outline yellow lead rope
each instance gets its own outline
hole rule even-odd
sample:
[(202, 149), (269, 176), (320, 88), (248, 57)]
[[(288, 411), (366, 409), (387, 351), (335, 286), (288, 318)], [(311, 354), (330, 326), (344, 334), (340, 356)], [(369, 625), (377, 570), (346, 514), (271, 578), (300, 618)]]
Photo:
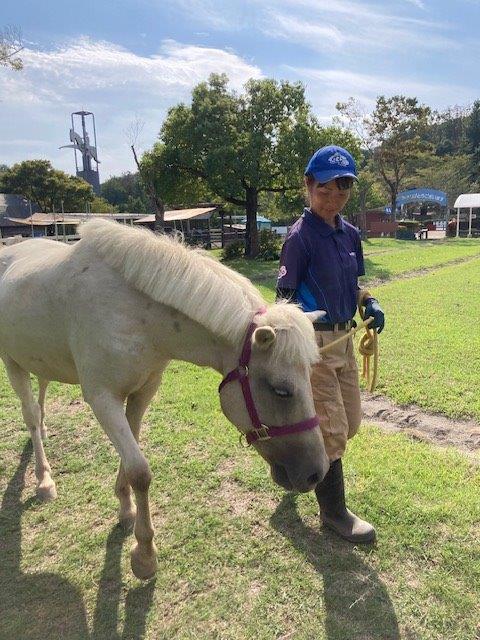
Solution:
[[(359, 314), (363, 321), (356, 326), (350, 329), (348, 333), (319, 349), (320, 354), (324, 353), (329, 350), (335, 345), (347, 340), (355, 335), (360, 329), (365, 328), (365, 333), (362, 337), (359, 344), (359, 351), (363, 358), (362, 377), (366, 380), (367, 388), (371, 393), (375, 390), (377, 381), (378, 365), (378, 336), (376, 331), (368, 326), (374, 320), (371, 317), (365, 320), (361, 307), (359, 307)], [(373, 355), (373, 370), (370, 366), (370, 359)]]

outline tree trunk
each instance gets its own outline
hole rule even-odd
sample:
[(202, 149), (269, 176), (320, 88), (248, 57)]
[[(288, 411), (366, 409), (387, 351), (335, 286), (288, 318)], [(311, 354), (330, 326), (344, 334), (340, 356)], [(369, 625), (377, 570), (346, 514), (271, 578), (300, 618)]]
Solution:
[(245, 256), (248, 258), (254, 258), (258, 256), (259, 250), (259, 241), (257, 225), (258, 193), (256, 188), (248, 187), (246, 190), (246, 227), (245, 250)]
[(393, 221), (396, 221), (397, 217), (396, 213), (397, 199), (397, 191), (393, 189), (391, 189), (391, 207), (392, 211)]
[(132, 143), (131, 147), (135, 162), (142, 181), (145, 187), (155, 213), (154, 229), (155, 233), (164, 233), (164, 213), (165, 211), (163, 202), (157, 195), (154, 183), (145, 174), (138, 159), (134, 145)]

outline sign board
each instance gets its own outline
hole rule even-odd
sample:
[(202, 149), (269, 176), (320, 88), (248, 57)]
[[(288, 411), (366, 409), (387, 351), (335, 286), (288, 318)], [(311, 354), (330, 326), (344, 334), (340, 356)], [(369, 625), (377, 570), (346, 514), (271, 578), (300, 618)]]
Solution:
[(427, 188), (421, 188), (417, 189), (413, 189), (400, 192), (397, 196), (397, 206), (401, 207), (401, 206), (410, 202), (433, 202), (442, 206), (447, 206), (447, 196), (445, 192)]

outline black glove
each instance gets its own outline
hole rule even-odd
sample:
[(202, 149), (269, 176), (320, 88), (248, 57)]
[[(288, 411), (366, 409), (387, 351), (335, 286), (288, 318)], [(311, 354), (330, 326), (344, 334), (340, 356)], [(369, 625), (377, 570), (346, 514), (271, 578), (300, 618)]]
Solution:
[(371, 328), (376, 328), (378, 334), (383, 330), (385, 323), (385, 318), (384, 313), (378, 302), (375, 298), (369, 298), (365, 302), (364, 320), (370, 317), (374, 318), (374, 321), (368, 325)]

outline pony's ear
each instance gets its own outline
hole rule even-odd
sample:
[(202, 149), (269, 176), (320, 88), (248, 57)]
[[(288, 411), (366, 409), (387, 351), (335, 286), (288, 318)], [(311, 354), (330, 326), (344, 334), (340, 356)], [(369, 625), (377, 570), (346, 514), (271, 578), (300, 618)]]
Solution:
[(313, 323), (320, 320), (327, 315), (326, 311), (320, 310), (316, 311), (306, 312), (305, 314), (311, 321)]
[(254, 332), (252, 337), (253, 343), (256, 347), (262, 350), (266, 350), (274, 343), (276, 339), (276, 335), (274, 329), (269, 326), (264, 326), (256, 328)]

